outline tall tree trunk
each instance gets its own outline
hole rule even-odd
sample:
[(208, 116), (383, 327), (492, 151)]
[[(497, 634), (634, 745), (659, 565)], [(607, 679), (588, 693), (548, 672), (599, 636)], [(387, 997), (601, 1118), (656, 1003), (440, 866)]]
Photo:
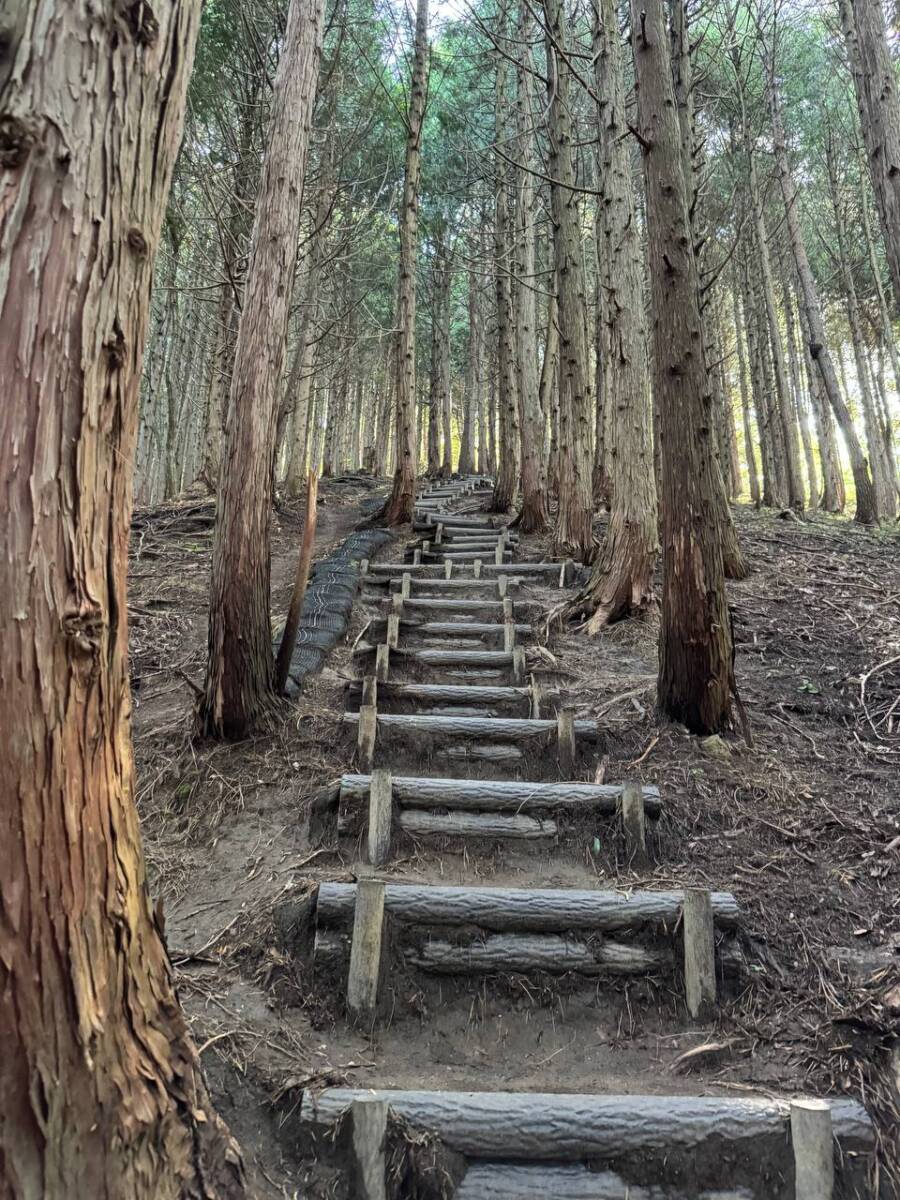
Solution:
[(441, 477), (450, 478), (453, 472), (452, 459), (452, 412), (450, 343), (451, 333), (451, 302), (453, 275), (451, 258), (449, 251), (445, 258), (441, 281), (438, 376), (439, 403), (442, 431), (443, 450), (440, 468)]
[(300, 220), (300, 205), (321, 53), (324, 0), (292, 0), (272, 103), (271, 127), (254, 223), (244, 302), (239, 326), (214, 541), (209, 624), (209, 660), (199, 724), (208, 734), (242, 738), (264, 714), (275, 696), (270, 618), (270, 526), (273, 491), (274, 440)]
[(891, 520), (896, 516), (896, 492), (881, 426), (877, 414), (870, 384), (866, 347), (863, 338), (857, 293), (847, 250), (847, 240), (831, 134), (826, 135), (826, 164), (836, 228), (839, 267), (841, 273), (855, 366), (878, 513), (880, 519)]
[(459, 473), (464, 476), (474, 473), (476, 464), (475, 447), (476, 417), (480, 414), (481, 404), (480, 300), (477, 272), (473, 266), (468, 272), (468, 329), (463, 418), (460, 444)]
[(809, 349), (810, 339), (805, 328), (805, 314), (802, 304), (798, 304), (803, 337), (803, 354), (806, 379), (816, 426), (822, 477), (822, 493), (820, 505), (825, 512), (842, 513), (846, 504), (846, 493), (843, 474), (832, 415), (819, 373), (814, 364)]
[(653, 462), (650, 384), (643, 296), (643, 249), (635, 207), (625, 109), (621, 46), (615, 0), (600, 0), (594, 19), (593, 48), (597, 97), (599, 103), (598, 256), (604, 330), (602, 345), (605, 352), (605, 400), (610, 416), (611, 514), (606, 540), (594, 564), (588, 584), (571, 606), (591, 614), (587, 632), (595, 633), (605, 624), (645, 608), (651, 599), (653, 572), (658, 551), (656, 485)]
[(558, 434), (559, 378), (558, 361), (559, 349), (558, 302), (554, 283), (547, 304), (547, 319), (539, 387), (540, 405), (546, 421), (548, 445), (547, 466), (547, 487), (549, 494), (556, 495), (558, 491)]
[(785, 209), (788, 231), (801, 291), (803, 322), (811, 355), (830, 406), (839, 425), (848, 449), (856, 488), (856, 521), (863, 524), (877, 523), (878, 517), (876, 497), (866, 457), (863, 451), (851, 416), (840, 390), (831, 355), (827, 344), (818, 293), (807, 255), (800, 224), (797, 193), (789, 162), (777, 90), (770, 82), (769, 94), (772, 117), (776, 168)]
[(662, 0), (632, 0), (631, 24), (637, 94), (637, 115), (643, 152), (647, 201), (647, 224), (654, 324), (654, 390), (659, 412), (662, 477), (661, 501), (663, 565), (658, 702), (662, 712), (700, 734), (721, 730), (729, 717), (733, 684), (731, 623), (726, 600), (723, 556), (717, 523), (709, 517), (715, 512), (717, 482), (711, 436), (711, 397), (704, 363), (697, 275), (688, 215), (687, 190), (681, 159), (681, 139), (669, 62)]
[(749, 265), (753, 257), (753, 238), (748, 237), (744, 253), (740, 255), (741, 282), (750, 367), (753, 384), (752, 392), (756, 415), (762, 473), (762, 504), (767, 507), (775, 506), (780, 482), (776, 477), (769, 418), (770, 399), (773, 388), (770, 366), (768, 328), (761, 311), (756, 277)]
[(786, 336), (792, 395), (799, 425), (808, 481), (809, 507), (813, 509), (817, 508), (819, 503), (819, 487), (812, 443), (802, 385), (794, 315), (793, 301), (786, 268), (782, 262), (782, 303), (785, 316)]
[(900, 316), (900, 99), (895, 71), (887, 41), (882, 0), (839, 0), (839, 8), (855, 86), (869, 170), (877, 205), (892, 283), (895, 315)]
[(13, 1200), (235, 1198), (246, 1196), (240, 1155), (209, 1103), (199, 1059), (177, 999), (171, 966), (150, 901), (134, 796), (126, 577), (140, 372), (146, 337), (153, 264), (180, 137), (201, 6), (172, 0), (151, 13), (111, 3), (61, 5), (53, 0), (35, 0), (5, 46), (2, 82), (4, 201), (0, 209), (0, 382), (3, 396), (0, 477), (6, 511), (0, 535), (0, 677), (0, 779), (0, 1030), (0, 1194)]
[(416, 403), (416, 265), (418, 238), (418, 214), (421, 171), (421, 141), (428, 86), (428, 0), (417, 0), (412, 74), (409, 103), (406, 121), (406, 147), (403, 191), (399, 219), (400, 254), (398, 284), (396, 358), (394, 377), (396, 391), (395, 418), (396, 462), (392, 492), (386, 508), (385, 521), (389, 526), (411, 522), (413, 515), (417, 466)]
[(518, 51), (515, 115), (515, 158), (518, 164), (516, 174), (514, 294), (519, 422), (521, 442), (521, 508), (518, 520), (519, 527), (526, 533), (543, 532), (549, 525), (545, 470), (543, 460), (543, 421), (539, 395), (537, 324), (535, 285), (535, 231), (536, 219), (534, 169), (533, 63), (531, 50), (533, 19), (528, 0), (519, 0), (517, 33)]
[[(509, 165), (498, 155), (496, 164), (495, 205), (495, 277), (497, 332), (497, 401), (499, 412), (499, 458), (497, 475), (491, 507), (495, 512), (507, 512), (513, 507), (518, 483), (520, 443), (517, 388), (515, 327), (512, 300), (511, 268), (513, 264), (509, 209)], [(508, 136), (507, 58), (500, 56), (497, 61), (495, 81), (495, 140), (498, 145), (506, 145)], [(504, 5), (499, 14), (498, 40), (501, 44), (507, 41), (508, 14)]]
[(747, 465), (749, 489), (752, 503), (758, 507), (761, 499), (757, 463), (752, 438), (751, 418), (747, 366), (747, 355), (744, 342), (745, 330), (736, 271), (733, 277), (731, 289), (740, 393), (743, 424), (745, 460)]
[(558, 510), (553, 536), (554, 551), (573, 554), (585, 562), (591, 562), (597, 552), (592, 530), (593, 504), (591, 439), (593, 418), (586, 318), (588, 308), (584, 272), (576, 182), (567, 50), (568, 26), (563, 0), (544, 0), (549, 109), (548, 122), (551, 208), (560, 336), (559, 361)]

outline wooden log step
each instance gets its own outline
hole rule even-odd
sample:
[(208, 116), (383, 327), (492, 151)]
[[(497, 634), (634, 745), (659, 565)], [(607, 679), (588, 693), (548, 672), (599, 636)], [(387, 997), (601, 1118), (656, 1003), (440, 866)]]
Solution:
[(421, 946), (404, 950), (404, 958), (412, 966), (431, 973), (464, 975), (470, 973), (528, 973), (534, 971), (561, 974), (572, 972), (588, 976), (631, 976), (671, 970), (674, 962), (674, 946), (653, 947), (602, 940), (594, 942), (557, 934), (492, 934), (463, 944), (437, 939), (429, 939)]
[(679, 1187), (647, 1188), (629, 1183), (620, 1175), (605, 1171), (594, 1171), (580, 1164), (558, 1165), (531, 1165), (511, 1163), (475, 1162), (468, 1170), (454, 1193), (454, 1200), (599, 1200), (755, 1200), (753, 1191), (740, 1187), (724, 1190), (689, 1192)]
[[(443, 562), (448, 560), (456, 563), (473, 562), (480, 559), (485, 566), (490, 562), (493, 563), (494, 557), (494, 548), (489, 548), (466, 550), (444, 550), (439, 547), (422, 553), (422, 557), (425, 562)], [(513, 564), (513, 550), (504, 550), (503, 555), (505, 564)]]
[[(684, 899), (684, 891), (634, 891), (626, 894), (607, 890), (482, 887), (386, 883), (385, 888), (385, 909), (393, 918), (415, 926), (476, 926), (492, 932), (564, 933), (578, 930), (605, 933), (646, 928), (673, 930), (680, 917)], [(321, 882), (318, 890), (317, 921), (321, 925), (349, 928), (353, 925), (356, 899), (356, 883)], [(739, 910), (733, 894), (726, 892), (713, 892), (712, 903), (716, 926), (730, 930), (738, 924)]]
[[(533, 690), (529, 687), (501, 686), (470, 686), (466, 685), (389, 682), (378, 686), (379, 705), (392, 700), (442, 704), (479, 705), (530, 704)], [(362, 696), (363, 680), (353, 680), (348, 685), (348, 695), (354, 700)], [(541, 693), (542, 698), (551, 701), (559, 698), (559, 693), (548, 689)]]
[(513, 653), (493, 650), (457, 650), (447, 651), (435, 649), (404, 650), (404, 656), (432, 666), (442, 666), (504, 667), (513, 668)]
[[(487, 616), (500, 616), (503, 612), (503, 600), (469, 599), (458, 599), (447, 597), (411, 597), (404, 600), (404, 610), (420, 611), (427, 617), (438, 610), (471, 617), (472, 620), (483, 619)], [(511, 600), (514, 616), (531, 607), (530, 602)], [(379, 597), (379, 605), (390, 607), (392, 603), (391, 596)], [(496, 595), (496, 586), (491, 583), (486, 586)]]
[[(445, 779), (427, 777), (393, 776), (393, 796), (400, 806), (500, 812), (510, 810), (524, 813), (571, 809), (594, 808), (601, 813), (614, 813), (621, 800), (623, 784), (603, 784)], [(346, 774), (341, 778), (341, 798), (363, 801), (369, 796), (369, 775)], [(646, 784), (642, 789), (645, 814), (657, 818), (662, 810), (659, 789)], [(462, 687), (467, 692), (473, 689)]]
[[(427, 716), (416, 714), (386, 714), (379, 712), (377, 718), (378, 734), (394, 732), (417, 734), (429, 737), (466, 738), (486, 739), (495, 741), (522, 742), (538, 739), (556, 738), (558, 729), (557, 720), (499, 717)], [(576, 738), (591, 742), (598, 740), (599, 733), (596, 721), (584, 720), (574, 722)], [(344, 712), (343, 724), (357, 727), (360, 718), (358, 712)]]
[[(466, 622), (460, 621), (449, 622), (427, 621), (423, 622), (401, 621), (401, 628), (408, 627), (410, 631), (426, 634), (454, 636), (458, 634), (470, 636), (495, 637), (502, 641), (504, 635), (505, 625), (497, 623)], [(528, 623), (515, 623), (516, 636), (532, 636), (532, 626)]]
[(460, 762), (468, 762), (472, 760), (501, 764), (520, 763), (523, 758), (522, 751), (515, 745), (504, 743), (479, 743), (469, 741), (440, 748), (436, 752), (436, 758)]
[(412, 835), (421, 837), (442, 836), (497, 840), (537, 840), (555, 837), (558, 830), (554, 821), (521, 815), (507, 816), (459, 812), (443, 814), (413, 809), (404, 809), (399, 813), (398, 824), (402, 830)]
[[(750, 1157), (748, 1168), (768, 1166), (767, 1153), (776, 1163), (790, 1152), (790, 1101), (757, 1097), (642, 1095), (589, 1095), (500, 1092), (455, 1092), (328, 1088), (304, 1090), (299, 1113), (301, 1124), (325, 1134), (357, 1098), (368, 1097), (387, 1101), (393, 1111), (417, 1128), (435, 1133), (449, 1147), (473, 1159), (574, 1162), (592, 1160), (615, 1160), (620, 1163), (644, 1154), (663, 1157), (676, 1151), (719, 1157), (730, 1176), (736, 1150)], [(875, 1144), (874, 1129), (865, 1109), (857, 1100), (837, 1097), (830, 1101), (833, 1127), (843, 1171), (853, 1170), (854, 1155), (871, 1162)]]
[(447, 514), (444, 518), (429, 512), (423, 519), (414, 523), (413, 527), (414, 531), (434, 531), (437, 524), (443, 524), (448, 530), (500, 531), (504, 526), (489, 516), (466, 516), (455, 513)]
[[(558, 577), (561, 570), (567, 564), (561, 563), (523, 562), (511, 562), (499, 564), (483, 560), (483, 570), (485, 574), (495, 574), (502, 573), (527, 576), (529, 575)], [(404, 562), (370, 563), (368, 570), (368, 575), (395, 575), (399, 578), (405, 573), (410, 573), (415, 578), (442, 578), (444, 569), (438, 564), (419, 564)], [(573, 570), (577, 564), (572, 564)]]

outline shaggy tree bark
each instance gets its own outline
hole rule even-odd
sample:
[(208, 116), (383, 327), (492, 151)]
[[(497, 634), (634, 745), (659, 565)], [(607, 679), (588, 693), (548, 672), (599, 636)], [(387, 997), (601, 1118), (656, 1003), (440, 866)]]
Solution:
[(210, 604), (208, 668), (199, 719), (202, 730), (214, 736), (243, 737), (264, 714), (275, 695), (270, 617), (270, 525), (272, 505), (274, 440), (300, 220), (300, 205), (321, 54), (324, 0), (292, 0), (273, 97), (270, 133), (255, 216), (244, 302), (239, 326), (214, 541)]
[[(499, 154), (496, 161), (495, 206), (495, 241), (494, 258), (497, 323), (497, 402), (499, 410), (499, 456), (497, 476), (491, 507), (495, 512), (507, 512), (513, 507), (518, 483), (520, 444), (516, 360), (516, 332), (512, 300), (512, 243), (509, 210), (509, 165)], [(507, 58), (498, 57), (495, 79), (495, 138), (498, 145), (506, 145), (508, 133)], [(499, 15), (498, 40), (506, 42), (507, 12), (504, 6)]]
[(515, 158), (518, 164), (515, 181), (515, 264), (514, 301), (517, 361), (517, 391), (521, 446), (521, 485), (522, 497), (518, 525), (525, 533), (542, 532), (550, 525), (543, 458), (543, 415), (540, 407), (537, 350), (535, 275), (535, 228), (537, 213), (535, 203), (534, 168), (535, 159), (532, 90), (533, 66), (531, 48), (533, 20), (527, 0), (520, 0), (517, 32), (518, 52), (515, 116)]
[(869, 171), (875, 195), (892, 283), (895, 315), (900, 315), (900, 99), (895, 71), (887, 41), (882, 0), (839, 0), (840, 15), (854, 80)]
[(651, 598), (653, 571), (658, 550), (656, 485), (653, 464), (651, 400), (643, 292), (644, 260), (640, 228), (636, 217), (626, 120), (621, 47), (615, 0), (600, 0), (595, 13), (593, 40), (596, 91), (599, 104), (599, 168), (598, 258), (603, 305), (605, 372), (605, 403), (609, 406), (611, 444), (607, 450), (612, 482), (612, 504), (607, 538), (594, 564), (588, 584), (570, 607), (590, 614), (588, 633), (597, 632), (604, 624), (645, 608)]
[(847, 446), (856, 488), (856, 522), (864, 524), (878, 523), (876, 496), (866, 457), (862, 449), (852, 418), (841, 393), (826, 339), (818, 292), (807, 255), (800, 224), (797, 192), (789, 162), (777, 90), (770, 80), (769, 97), (772, 119), (776, 168), (785, 209), (789, 237), (800, 287), (802, 319), (811, 357), (819, 374), (823, 389), (843, 435)]
[(554, 551), (573, 554), (585, 562), (592, 561), (597, 550), (592, 531), (593, 502), (591, 437), (593, 416), (586, 322), (587, 304), (575, 169), (567, 50), (568, 36), (567, 21), (562, 0), (543, 0), (549, 100), (548, 124), (551, 206), (560, 336), (559, 357), (558, 511), (553, 537)]
[(685, 178), (681, 161), (681, 139), (672, 81), (661, 0), (632, 0), (632, 36), (637, 94), (637, 116), (644, 161), (654, 337), (654, 392), (659, 414), (662, 476), (661, 502), (663, 575), (658, 702), (662, 712), (699, 733), (721, 730), (729, 716), (733, 684), (731, 626), (725, 591), (724, 567), (718, 523), (709, 517), (715, 512), (717, 479), (712, 444), (711, 394), (704, 359), (695, 262), (689, 224)]
[(4, 174), (0, 226), (0, 378), (0, 480), (6, 508), (0, 539), (0, 721), (5, 734), (0, 745), (0, 982), (0, 1194), (13, 1200), (235, 1198), (246, 1195), (239, 1152), (209, 1102), (196, 1049), (178, 1004), (169, 960), (150, 901), (135, 804), (130, 722), (126, 572), (141, 363), (145, 342), (153, 264), (183, 121), (186, 88), (199, 22), (199, 2), (126, 7), (107, 0), (89, 5), (36, 0), (5, 43), (0, 98), (0, 158)]
[(396, 355), (394, 372), (396, 461), (392, 493), (386, 508), (385, 521), (390, 526), (412, 521), (417, 466), (416, 375), (416, 258), (418, 238), (418, 216), (421, 169), (421, 141), (428, 87), (428, 0), (417, 0), (413, 61), (409, 102), (406, 120), (406, 147), (403, 191), (399, 219), (400, 253), (398, 283)]

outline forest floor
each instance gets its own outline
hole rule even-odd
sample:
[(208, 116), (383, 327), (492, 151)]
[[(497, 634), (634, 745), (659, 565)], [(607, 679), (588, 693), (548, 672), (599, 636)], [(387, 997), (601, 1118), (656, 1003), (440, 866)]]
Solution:
[[(660, 787), (665, 809), (652, 834), (655, 867), (638, 874), (617, 864), (615, 846), (593, 827), (563, 854), (495, 848), (480, 859), (449, 852), (425, 864), (414, 849), (391, 867), (408, 876), (454, 880), (464, 868), (494, 883), (520, 881), (524, 873), (562, 886), (606, 879), (608, 886), (680, 887), (689, 882), (732, 891), (741, 905), (752, 979), (724, 1002), (714, 1026), (693, 1029), (672, 1020), (673, 997), (640, 985), (620, 989), (613, 1000), (569, 992), (565, 985), (499, 997), (478, 986), (461, 996), (410, 988), (389, 1027), (373, 1037), (349, 1029), (331, 998), (311, 991), (288, 934), (304, 878), (353, 878), (354, 846), (309, 837), (309, 800), (317, 788), (351, 767), (353, 746), (341, 728), (345, 681), (352, 676), (349, 647), (364, 621), (356, 612), (348, 637), (270, 735), (239, 744), (207, 745), (192, 740), (193, 689), (203, 682), (212, 506), (182, 504), (136, 513), (130, 588), (134, 730), (140, 804), (152, 895), (163, 899), (169, 949), (216, 1101), (241, 1143), (260, 1196), (341, 1195), (318, 1174), (315, 1194), (296, 1152), (292, 1114), (300, 1088), (318, 1083), (535, 1088), (553, 1090), (740, 1093), (849, 1092), (864, 1099), (884, 1136), (882, 1172), (898, 1166), (900, 980), (900, 535), (818, 515), (801, 524), (738, 506), (736, 513), (750, 574), (729, 587), (737, 643), (736, 674), (752, 742), (741, 728), (710, 743), (659, 721), (653, 707), (657, 626), (654, 614), (611, 627), (591, 641), (573, 629), (550, 632), (545, 662), (574, 698), (577, 715), (598, 718), (604, 739), (593, 773), (597, 779), (639, 778)], [(358, 518), (362, 484), (335, 482), (320, 488), (319, 557), (347, 535)], [(273, 613), (285, 611), (303, 520), (303, 505), (280, 508), (273, 545)], [(535, 538), (522, 540), (523, 556), (540, 559), (544, 546)]]

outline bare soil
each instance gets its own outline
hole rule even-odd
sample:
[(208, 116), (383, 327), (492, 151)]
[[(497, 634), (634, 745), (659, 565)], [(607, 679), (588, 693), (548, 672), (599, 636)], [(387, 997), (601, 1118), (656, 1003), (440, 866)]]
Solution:
[[(743, 910), (748, 978), (725, 999), (715, 1026), (691, 1027), (671, 982), (587, 985), (549, 978), (536, 984), (513, 978), (460, 984), (393, 972), (391, 1020), (375, 1032), (353, 1029), (344, 1016), (341, 982), (316, 978), (304, 957), (303, 898), (310, 879), (354, 879), (355, 840), (308, 826), (315, 791), (353, 766), (353, 744), (341, 726), (345, 682), (358, 674), (349, 649), (370, 614), (358, 606), (347, 638), (270, 733), (240, 744), (199, 744), (192, 738), (192, 712), (205, 661), (211, 507), (182, 504), (137, 514), (131, 573), (132, 667), (139, 794), (152, 892), (163, 900), (170, 955), (217, 1102), (241, 1142), (260, 1197), (339, 1196), (343, 1183), (328, 1169), (303, 1160), (294, 1117), (301, 1088), (321, 1084), (623, 1092), (845, 1092), (863, 1098), (882, 1131), (881, 1194), (897, 1196), (900, 1116), (896, 1050), (900, 1031), (900, 536), (817, 515), (803, 524), (740, 507), (736, 513), (751, 574), (729, 588), (737, 641), (736, 670), (747, 726), (709, 744), (659, 720), (654, 708), (656, 615), (612, 626), (595, 639), (552, 625), (528, 665), (573, 694), (579, 716), (599, 718), (604, 739), (583, 777), (658, 784), (664, 813), (652, 830), (654, 868), (637, 874), (621, 861), (611, 823), (570, 824), (553, 845), (458, 847), (400, 842), (389, 873), (400, 880), (572, 886), (679, 887), (691, 882), (734, 892)], [(346, 535), (358, 517), (362, 486), (325, 482), (320, 491), (319, 556)], [(273, 617), (285, 611), (304, 515), (296, 505), (279, 511), (273, 550)], [(522, 557), (540, 558), (545, 546), (523, 538)], [(541, 588), (537, 595), (549, 613), (560, 593)]]

